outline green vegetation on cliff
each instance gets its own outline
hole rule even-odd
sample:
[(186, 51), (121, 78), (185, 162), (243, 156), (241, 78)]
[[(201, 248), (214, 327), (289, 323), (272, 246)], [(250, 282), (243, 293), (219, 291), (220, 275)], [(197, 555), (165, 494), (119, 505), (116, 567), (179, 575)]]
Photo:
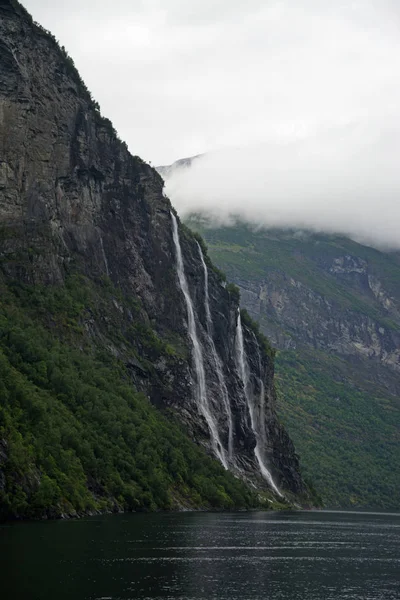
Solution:
[[(66, 286), (37, 287), (0, 283), (0, 466), (3, 473), (0, 483), (0, 514), (1, 518), (49, 516), (96, 510), (145, 510), (166, 509), (179, 506), (226, 508), (254, 506), (256, 499), (250, 491), (186, 436), (171, 414), (164, 414), (151, 405), (144, 394), (135, 392), (127, 367), (95, 338), (85, 335), (84, 315), (96, 315), (105, 302), (125, 300), (107, 281), (96, 285), (82, 277), (70, 277)], [(137, 346), (141, 344), (157, 353), (174, 354), (174, 348), (161, 342), (152, 330), (139, 319), (132, 324)]]
[(373, 296), (367, 294), (354, 283), (333, 278), (326, 268), (338, 256), (354, 256), (368, 263), (373, 274), (382, 279), (389, 294), (400, 299), (400, 267), (398, 255), (381, 252), (373, 248), (359, 244), (347, 238), (330, 235), (278, 230), (256, 230), (249, 225), (241, 223), (231, 227), (212, 228), (194, 216), (186, 221), (187, 225), (202, 234), (208, 246), (208, 252), (211, 258), (226, 274), (229, 280), (235, 282), (243, 278), (255, 281), (265, 278), (266, 274), (277, 271), (302, 283), (317, 293), (334, 301), (345, 310), (354, 310), (385, 322), (389, 328), (395, 328), (396, 324), (391, 321), (383, 311), (379, 309)]

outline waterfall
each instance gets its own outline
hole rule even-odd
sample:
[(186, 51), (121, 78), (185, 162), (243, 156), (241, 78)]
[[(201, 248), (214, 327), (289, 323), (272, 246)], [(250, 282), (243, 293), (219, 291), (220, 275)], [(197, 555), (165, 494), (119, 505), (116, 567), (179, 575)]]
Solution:
[(265, 443), (265, 425), (261, 418), (264, 417), (264, 410), (263, 406), (264, 400), (264, 385), (261, 381), (261, 389), (262, 399), (260, 396), (260, 415), (257, 415), (256, 404), (251, 384), (250, 374), (250, 370), (244, 346), (243, 334), (240, 311), (239, 311), (237, 324), (236, 347), (236, 354), (238, 370), (243, 383), (245, 395), (249, 411), (250, 417), (251, 427), (255, 435), (256, 441), (256, 445), (254, 449), (254, 453), (262, 475), (268, 482), (270, 486), (278, 495), (282, 497), (282, 495), (275, 483), (270, 472), (264, 463), (262, 453)]
[(218, 380), (220, 391), (226, 414), (228, 422), (228, 457), (231, 462), (233, 459), (233, 421), (228, 392), (223, 371), (223, 367), (222, 362), (217, 352), (213, 338), (213, 323), (210, 309), (209, 296), (208, 271), (200, 244), (197, 243), (200, 257), (202, 263), (204, 274), (204, 290), (205, 302), (206, 322), (208, 338)]
[(188, 322), (188, 330), (193, 348), (193, 356), (197, 382), (196, 396), (199, 409), (205, 419), (209, 429), (213, 450), (225, 469), (228, 469), (228, 465), (223, 447), (220, 441), (216, 424), (211, 413), (207, 396), (207, 390), (202, 348), (197, 333), (194, 310), (190, 293), (184, 270), (183, 260), (178, 231), (176, 216), (171, 212), (173, 235), (173, 239), (176, 252), (176, 266), (179, 283), (186, 303)]
[(263, 380), (261, 376), (262, 371), (262, 367), (261, 356), (258, 341), (254, 332), (252, 334), (257, 349), (258, 361), (260, 377), (258, 378), (258, 382), (260, 387), (259, 402), (257, 408), (258, 416), (256, 412), (256, 420), (259, 424), (259, 428), (258, 432), (262, 443), (262, 449), (264, 450), (266, 446), (266, 440), (265, 417), (265, 388)]
[(100, 230), (99, 234), (100, 238), (100, 244), (102, 255), (104, 262), (105, 267), (107, 276), (109, 276), (109, 270), (107, 258), (105, 253), (102, 235)]

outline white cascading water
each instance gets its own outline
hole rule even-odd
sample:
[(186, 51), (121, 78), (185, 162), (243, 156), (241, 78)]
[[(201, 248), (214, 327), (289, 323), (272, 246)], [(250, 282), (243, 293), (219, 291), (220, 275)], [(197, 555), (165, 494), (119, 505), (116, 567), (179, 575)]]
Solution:
[(264, 413), (263, 405), (264, 401), (264, 386), (262, 382), (261, 389), (262, 393), (260, 415), (257, 414), (253, 392), (251, 388), (250, 371), (244, 345), (243, 334), (240, 311), (239, 311), (237, 324), (236, 347), (236, 353), (238, 370), (243, 383), (245, 394), (250, 416), (251, 426), (256, 438), (256, 445), (254, 449), (254, 453), (262, 475), (277, 494), (282, 497), (282, 495), (275, 483), (270, 472), (264, 463), (262, 456), (262, 450), (265, 445), (265, 428), (264, 423), (260, 423), (261, 417)]
[(217, 352), (213, 338), (213, 323), (210, 309), (209, 296), (208, 271), (200, 244), (198, 244), (198, 249), (204, 272), (204, 283), (205, 305), (207, 332), (209, 342), (217, 376), (221, 395), (228, 421), (228, 457), (231, 462), (233, 459), (233, 422), (231, 409), (229, 400), (229, 396), (223, 372), (223, 367), (222, 362)]
[[(261, 376), (257, 379), (260, 387), (259, 404), (256, 408), (258, 414), (256, 418), (259, 425), (259, 429), (260, 437), (262, 444), (262, 449), (265, 449), (266, 445), (265, 413), (265, 388), (264, 383)], [(256, 336), (253, 331), (252, 334), (257, 349), (259, 369), (259, 373), (262, 374), (262, 367), (261, 356), (258, 342)]]
[(107, 276), (109, 277), (109, 270), (108, 263), (104, 248), (103, 240), (101, 232), (100, 233), (100, 244), (102, 255), (104, 262), (105, 267)]
[(207, 423), (210, 433), (212, 447), (217, 457), (223, 465), (225, 469), (228, 469), (228, 465), (224, 450), (218, 435), (218, 430), (209, 407), (202, 349), (197, 333), (193, 305), (189, 289), (184, 270), (183, 260), (178, 231), (176, 216), (171, 212), (173, 239), (176, 251), (176, 266), (179, 283), (186, 303), (188, 319), (188, 330), (193, 346), (193, 354), (197, 383), (197, 396), (198, 406)]

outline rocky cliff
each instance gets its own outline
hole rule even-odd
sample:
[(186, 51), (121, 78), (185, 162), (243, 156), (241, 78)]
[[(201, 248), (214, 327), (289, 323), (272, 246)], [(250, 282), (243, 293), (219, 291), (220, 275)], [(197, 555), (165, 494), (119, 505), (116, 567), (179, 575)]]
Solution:
[[(79, 314), (79, 333), (85, 340), (77, 344), (99, 347), (124, 364), (136, 389), (145, 393), (154, 405), (161, 409), (171, 408), (185, 426), (190, 436), (216, 456), (233, 472), (259, 488), (271, 486), (262, 473), (254, 450), (262, 448), (262, 460), (281, 493), (305, 493), (293, 444), (276, 418), (273, 354), (249, 321), (241, 327), (249, 370), (248, 382), (244, 382), (237, 364), (238, 300), (223, 280), (192, 233), (178, 222), (177, 241), (173, 236), (173, 208), (163, 193), (163, 181), (158, 173), (139, 158), (131, 155), (107, 119), (103, 118), (67, 54), (46, 31), (36, 24), (16, 1), (0, 0), (0, 266), (3, 286), (17, 285), (40, 289), (65, 286), (71, 277), (82, 277), (96, 288), (96, 310), (86, 305)], [(183, 258), (183, 270), (195, 318), (195, 327), (204, 373), (204, 382), (195, 357), (196, 346), (189, 330), (190, 318), (186, 296), (177, 273), (179, 250)], [(251, 408), (263, 416), (257, 430), (252, 421)], [(45, 315), (43, 319), (48, 328), (55, 324)], [(109, 290), (102, 299), (102, 289)], [(206, 278), (209, 290), (205, 297)]]
[[(317, 292), (311, 287), (298, 280), (281, 273), (270, 273), (267, 278), (255, 281), (238, 278), (237, 283), (241, 289), (244, 304), (255, 318), (264, 320), (266, 333), (277, 347), (295, 347), (302, 343), (313, 347), (359, 358), (367, 358), (400, 372), (400, 321), (396, 299), (388, 294), (378, 276), (371, 274), (366, 262), (356, 256), (344, 255), (335, 257), (322, 271), (321, 276), (331, 275), (341, 285), (348, 283), (368, 297), (375, 310), (375, 315), (372, 310), (358, 311), (351, 306), (345, 307), (336, 300)], [(387, 319), (392, 319), (392, 323), (386, 324)], [(280, 324), (274, 327), (273, 322)]]

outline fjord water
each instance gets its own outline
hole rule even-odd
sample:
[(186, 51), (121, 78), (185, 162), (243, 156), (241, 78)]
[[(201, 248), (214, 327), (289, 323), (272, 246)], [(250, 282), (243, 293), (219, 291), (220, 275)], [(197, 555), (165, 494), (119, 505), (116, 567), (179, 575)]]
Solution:
[(3, 600), (125, 600), (130, 599), (167, 600), (398, 600), (400, 596), (400, 514), (312, 512), (296, 512), (132, 514), (96, 517), (81, 520), (16, 524), (0, 527), (0, 593)]

